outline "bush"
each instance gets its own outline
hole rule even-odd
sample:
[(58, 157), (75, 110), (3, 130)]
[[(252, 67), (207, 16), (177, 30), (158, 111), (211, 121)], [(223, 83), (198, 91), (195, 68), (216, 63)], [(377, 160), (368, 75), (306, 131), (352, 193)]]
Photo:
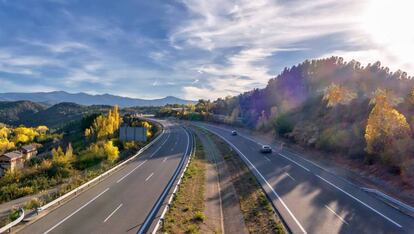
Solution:
[(194, 221), (201, 222), (203, 222), (205, 218), (205, 215), (202, 213), (204, 212), (198, 211), (196, 213), (195, 211), (194, 220)]
[(276, 132), (281, 136), (283, 136), (287, 133), (293, 132), (292, 131), (294, 126), (292, 122), (287, 114), (281, 114), (276, 118), (275, 123), (274, 122)]

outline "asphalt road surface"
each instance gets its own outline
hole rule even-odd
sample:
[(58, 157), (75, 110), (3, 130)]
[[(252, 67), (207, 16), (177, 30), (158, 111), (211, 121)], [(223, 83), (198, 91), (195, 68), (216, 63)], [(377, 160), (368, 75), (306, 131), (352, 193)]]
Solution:
[(165, 133), (157, 142), (138, 157), (137, 159), (133, 160), (121, 169), (108, 177), (98, 184), (78, 196), (52, 211), (45, 216), (23, 229), (20, 233), (28, 233), (32, 234), (43, 233), (136, 233), (153, 207), (177, 168), (182, 157), (187, 156), (191, 150), (191, 139), (189, 135), (183, 127), (166, 122), (164, 121)]
[(297, 155), (285, 151), (263, 154), (259, 152), (261, 143), (249, 136), (240, 134), (236, 136), (231, 135), (231, 129), (208, 124), (193, 123), (208, 130), (224, 139), (236, 150), (255, 175), (290, 229), (294, 233), (414, 233), (414, 219), (387, 205), (381, 201), (359, 189), (345, 180), (323, 170), (316, 165)]

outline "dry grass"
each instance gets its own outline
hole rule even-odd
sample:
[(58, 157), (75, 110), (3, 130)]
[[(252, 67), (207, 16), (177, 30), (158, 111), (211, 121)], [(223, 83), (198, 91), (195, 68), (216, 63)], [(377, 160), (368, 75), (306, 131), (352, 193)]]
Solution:
[(221, 152), (225, 160), (228, 169), (233, 177), (232, 180), (237, 194), (239, 198), (241, 210), (243, 214), (245, 223), (247, 228), (250, 233), (284, 233), (286, 232), (280, 220), (273, 209), (272, 205), (268, 200), (257, 181), (247, 167), (234, 150), (233, 150), (225, 143), (215, 135), (209, 134)]
[(189, 165), (185, 174), (181, 185), (173, 202), (172, 202), (170, 210), (166, 213), (164, 224), (161, 230), (161, 233), (199, 233), (201, 224), (203, 223), (204, 218), (204, 214), (203, 212), (204, 208), (205, 172), (206, 164), (204, 160), (204, 152), (201, 143), (197, 137), (197, 146), (195, 155)]

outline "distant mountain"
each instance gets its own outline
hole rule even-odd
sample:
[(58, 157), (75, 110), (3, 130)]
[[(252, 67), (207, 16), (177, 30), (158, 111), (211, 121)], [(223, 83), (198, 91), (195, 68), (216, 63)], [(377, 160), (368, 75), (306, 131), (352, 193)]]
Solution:
[(87, 115), (94, 113), (99, 113), (106, 112), (111, 108), (110, 106), (98, 105), (87, 106), (71, 103), (64, 102), (48, 107), (44, 105), (28, 101), (17, 101), (15, 102), (0, 102), (0, 122), (16, 126), (22, 124), (26, 126), (31, 126), (46, 125), (52, 128), (61, 127), (69, 122), (78, 120)]
[(194, 101), (185, 100), (171, 96), (168, 96), (164, 98), (148, 100), (117, 96), (108, 94), (98, 95), (92, 95), (84, 93), (69, 93), (62, 91), (57, 91), (53, 92), (48, 92), (26, 93), (0, 93), (0, 101), (17, 101), (26, 100), (39, 103), (45, 103), (51, 105), (63, 102), (69, 102), (76, 103), (82, 105), (117, 105), (121, 107), (146, 106), (163, 106), (167, 104), (181, 104), (194, 103)]

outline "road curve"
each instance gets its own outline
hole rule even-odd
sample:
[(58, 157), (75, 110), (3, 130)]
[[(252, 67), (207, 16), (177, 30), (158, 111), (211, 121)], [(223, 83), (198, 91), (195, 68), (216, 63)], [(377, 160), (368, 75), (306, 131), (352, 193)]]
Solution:
[(147, 216), (151, 211), (154, 205), (164, 190), (183, 157), (187, 157), (191, 149), (191, 139), (185, 129), (177, 125), (164, 121), (165, 133), (157, 142), (143, 153), (135, 160), (133, 160), (121, 169), (108, 177), (101, 182), (69, 201), (23, 229), (19, 233), (131, 233), (137, 233)]
[(341, 178), (327, 172), (311, 162), (306, 160), (299, 155), (293, 154), (285, 150), (266, 155), (259, 152), (262, 144), (257, 140), (247, 135), (231, 136), (231, 128), (209, 124), (193, 123), (221, 137), (236, 150), (252, 171), (283, 218), (285, 222), (293, 233), (413, 233), (414, 227), (414, 219), (402, 213), (363, 191)]

